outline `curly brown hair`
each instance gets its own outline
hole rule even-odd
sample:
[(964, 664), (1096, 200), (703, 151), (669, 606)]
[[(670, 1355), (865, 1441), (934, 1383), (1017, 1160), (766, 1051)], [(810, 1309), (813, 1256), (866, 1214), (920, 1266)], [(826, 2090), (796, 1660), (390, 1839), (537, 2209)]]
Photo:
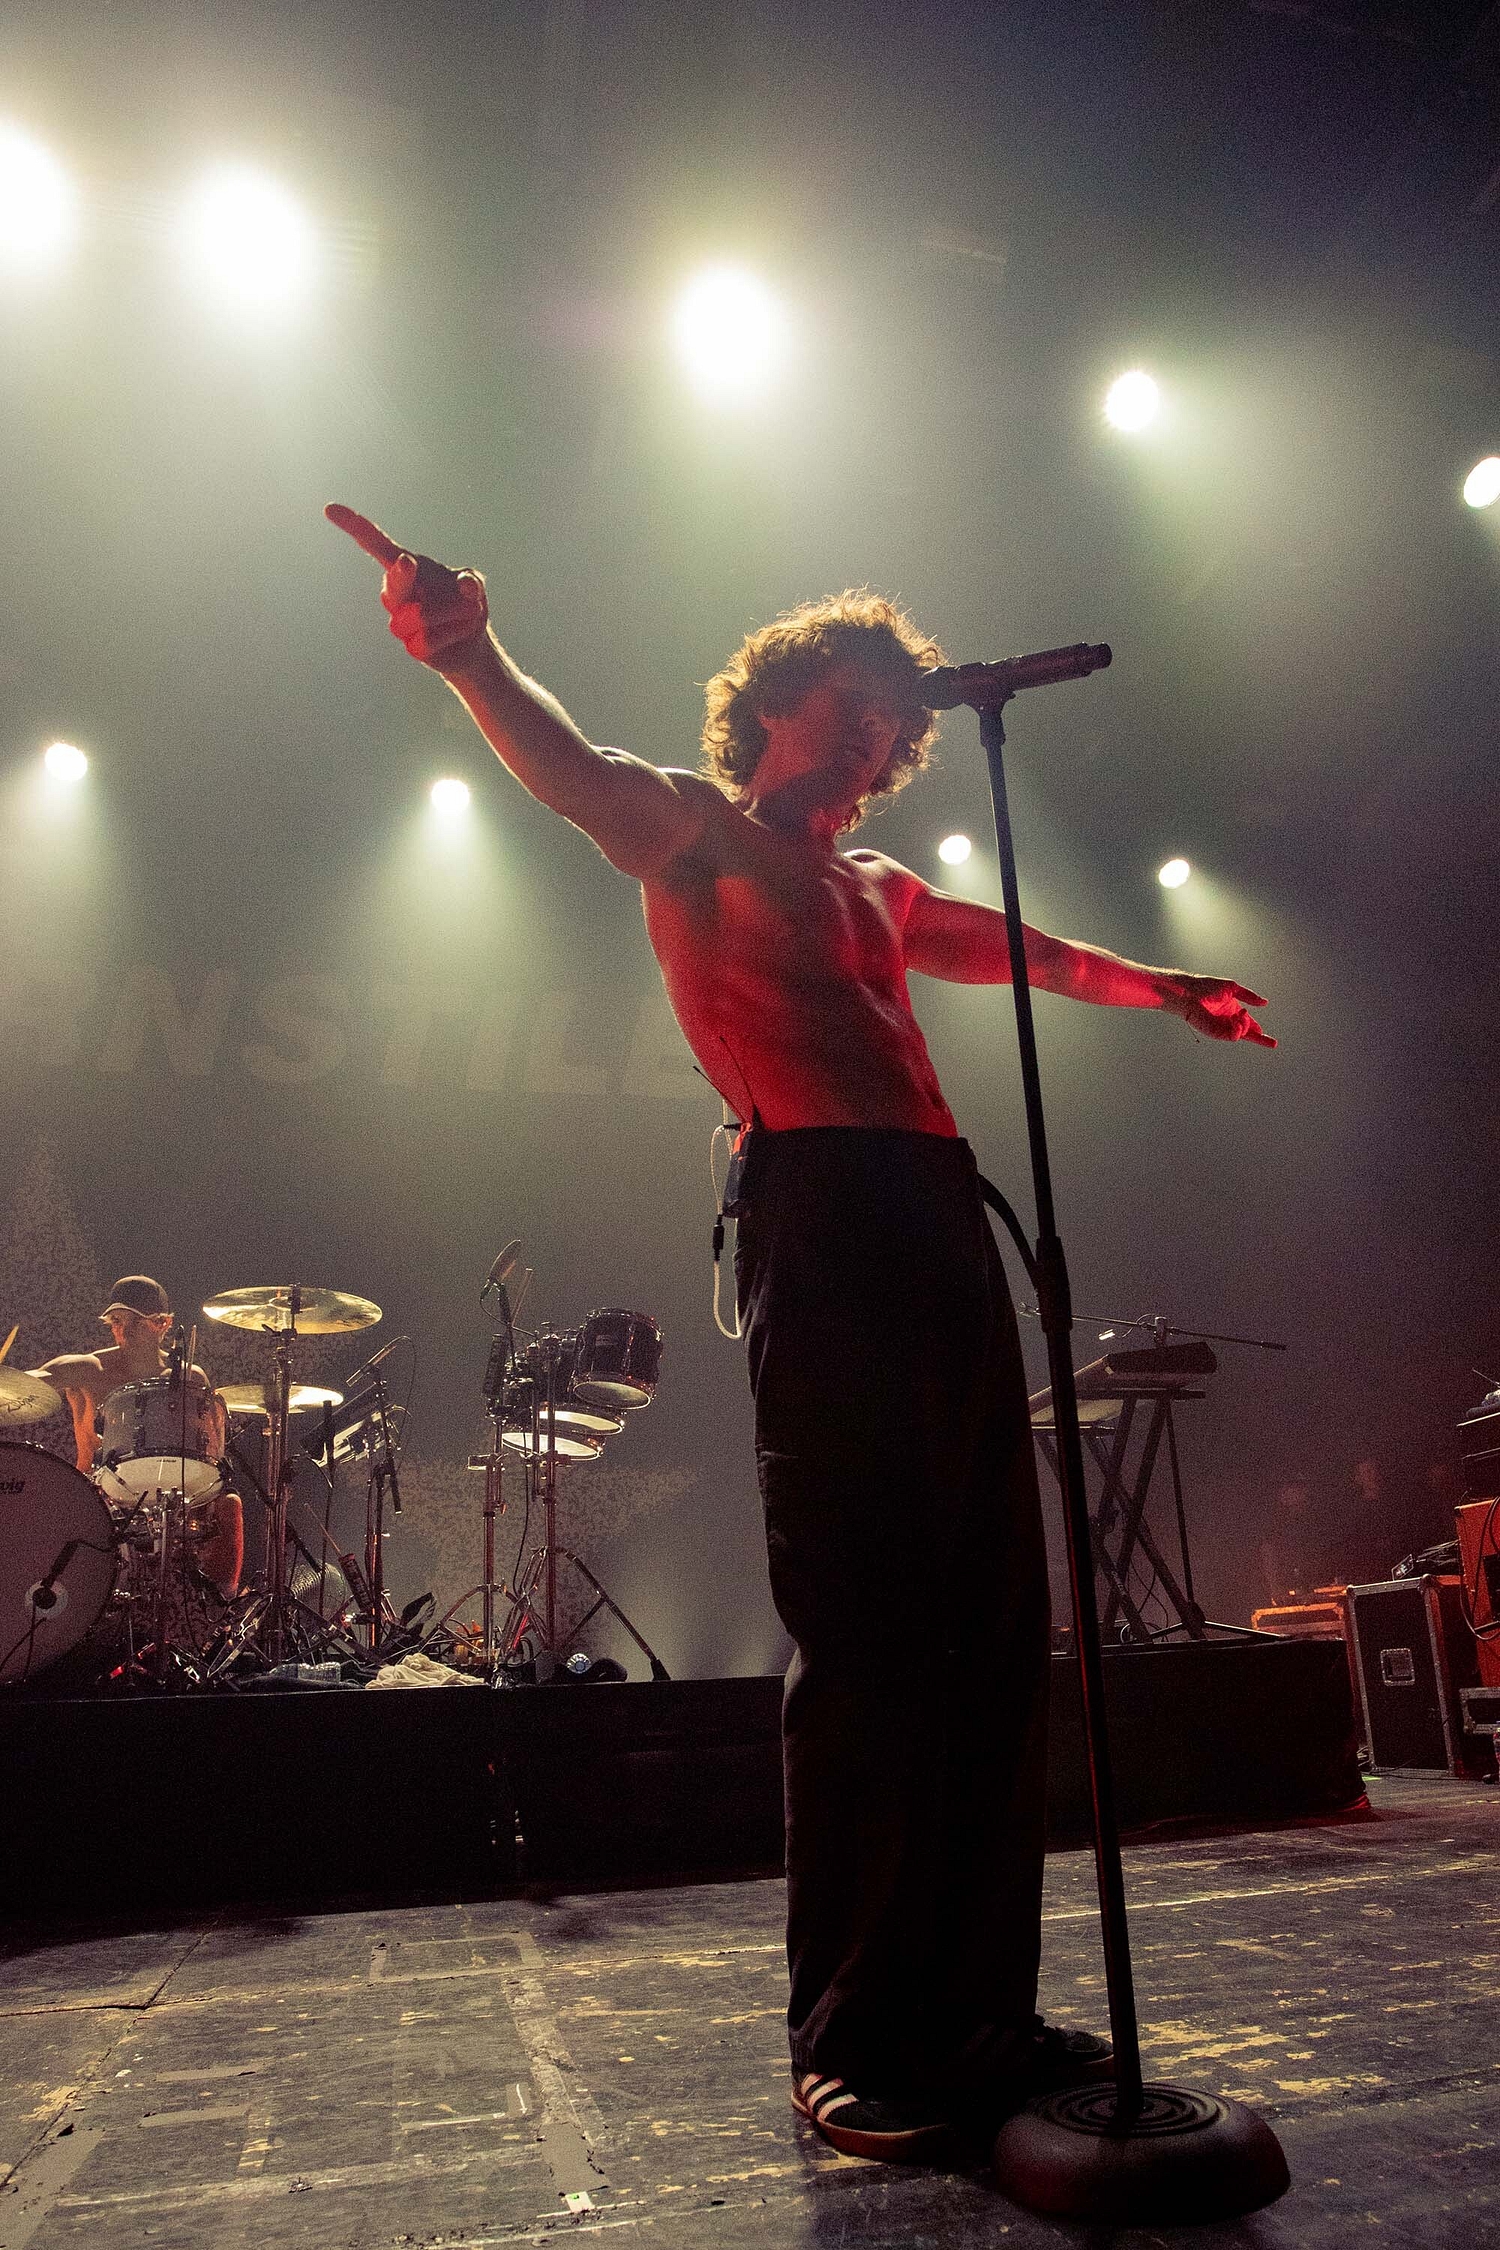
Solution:
[[(897, 604), (865, 587), (797, 605), (749, 636), (706, 686), (706, 713), (701, 739), (701, 769), (736, 796), (745, 794), (767, 744), (762, 715), (786, 715), (835, 666), (849, 664), (902, 691), (912, 691), (921, 672), (946, 661), (940, 649)], [(927, 765), (938, 728), (933, 711), (914, 697), (905, 712), (888, 763), (846, 824), (855, 827), (873, 800), (890, 797)]]

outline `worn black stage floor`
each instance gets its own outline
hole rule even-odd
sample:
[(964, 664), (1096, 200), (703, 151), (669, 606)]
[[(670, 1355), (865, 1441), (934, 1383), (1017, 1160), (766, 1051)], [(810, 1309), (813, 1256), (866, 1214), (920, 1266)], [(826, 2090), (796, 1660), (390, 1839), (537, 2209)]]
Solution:
[[(1025, 2246), (1100, 2239), (1020, 2212), (977, 2170), (896, 2171), (836, 2158), (789, 2111), (782, 2033), (781, 1885), (763, 1880), (342, 1912), (224, 1911), (148, 1925), (17, 1925), (1, 1948), (0, 2217), (3, 2250), (148, 2242), (162, 2250), (339, 2250), (339, 2246), (504, 2244), (599, 2233), (696, 2250)], [(1371, 1814), (1208, 1838), (1137, 1843), (1126, 1852), (1148, 2070), (1259, 2103), (1275, 2121), (1291, 2161), (1293, 2192), (1272, 2210), (1180, 2239), (1274, 2250), (1381, 2240), (1412, 2250), (1500, 2243), (1500, 1942), (1495, 1789), (1427, 1777), (1371, 1781)], [(1049, 1859), (1044, 2001), (1060, 2020), (1099, 2023), (1103, 1999), (1089, 1857), (1074, 1850)], [(1117, 2250), (1165, 2238), (1115, 2233)]]

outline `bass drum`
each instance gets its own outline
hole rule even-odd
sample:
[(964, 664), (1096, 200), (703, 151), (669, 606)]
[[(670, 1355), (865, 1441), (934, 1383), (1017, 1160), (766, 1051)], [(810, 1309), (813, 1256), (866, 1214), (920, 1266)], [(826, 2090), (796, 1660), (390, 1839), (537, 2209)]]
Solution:
[(0, 1443), (0, 1681), (19, 1682), (35, 1678), (89, 1636), (109, 1606), (120, 1566), (114, 1519), (91, 1481), (58, 1457), (26, 1443), (5, 1440)]

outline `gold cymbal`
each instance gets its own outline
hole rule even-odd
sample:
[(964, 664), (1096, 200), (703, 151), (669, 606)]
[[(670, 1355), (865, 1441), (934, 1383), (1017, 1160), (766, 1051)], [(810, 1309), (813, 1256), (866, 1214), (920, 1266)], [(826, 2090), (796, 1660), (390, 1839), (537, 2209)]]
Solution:
[[(218, 1386), (218, 1393), (230, 1413), (271, 1413), (274, 1405), (274, 1391), (272, 1386), (253, 1381)], [(325, 1404), (336, 1407), (343, 1403), (344, 1393), (334, 1388), (294, 1382), (290, 1387), (289, 1410), (294, 1413), (320, 1408)]]
[[(353, 1332), (377, 1323), (382, 1317), (381, 1308), (369, 1300), (344, 1292), (301, 1285), (262, 1285), (219, 1292), (201, 1308), (207, 1317), (230, 1327), (256, 1331), (310, 1336)], [(298, 1303), (294, 1317), (292, 1307), (294, 1294)]]
[(63, 1402), (61, 1394), (42, 1378), (7, 1366), (0, 1366), (0, 1425), (11, 1426), (43, 1420), (61, 1409)]

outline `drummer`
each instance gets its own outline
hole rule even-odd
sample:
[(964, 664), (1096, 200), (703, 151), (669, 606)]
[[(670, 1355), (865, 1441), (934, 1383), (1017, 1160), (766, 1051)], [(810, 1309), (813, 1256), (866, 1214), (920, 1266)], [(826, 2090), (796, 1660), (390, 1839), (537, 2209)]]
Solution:
[[(169, 1361), (162, 1342), (175, 1324), (168, 1294), (162, 1283), (147, 1275), (127, 1275), (117, 1280), (99, 1320), (111, 1331), (112, 1343), (90, 1353), (60, 1354), (33, 1372), (62, 1393), (72, 1415), (77, 1468), (86, 1475), (92, 1473), (100, 1445), (98, 1418), (106, 1397), (124, 1385), (154, 1381), (168, 1373)], [(231, 1489), (199, 1503), (204, 1527), (196, 1546), (196, 1565), (226, 1600), (237, 1592), (243, 1560), (243, 1524), (240, 1498)], [(226, 1450), (227, 1414), (202, 1367), (195, 1364), (188, 1373), (189, 1427), (193, 1451), (217, 1462)]]

